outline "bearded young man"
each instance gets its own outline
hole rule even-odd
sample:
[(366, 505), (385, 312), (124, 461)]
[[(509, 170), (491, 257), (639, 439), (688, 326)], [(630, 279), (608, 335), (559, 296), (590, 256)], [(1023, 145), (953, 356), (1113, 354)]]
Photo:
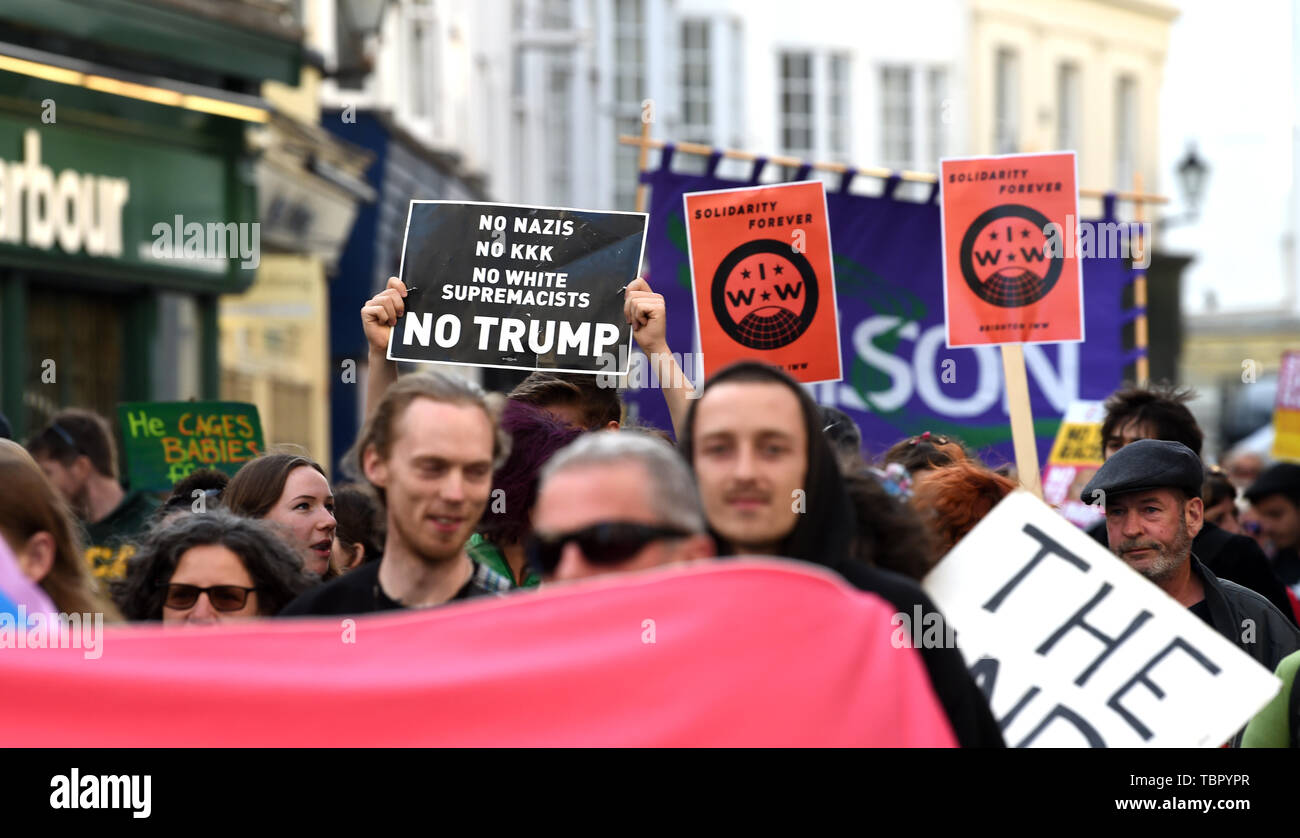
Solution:
[(401, 608), (419, 608), (509, 590), (511, 582), (470, 557), (465, 548), (487, 505), (494, 467), (504, 461), (509, 445), (491, 415), (482, 391), (472, 383), (435, 373), (407, 375), (389, 387), (363, 427), (351, 456), (385, 505), (387, 534), (382, 557), (299, 597), (279, 613), (283, 616), (356, 614)]

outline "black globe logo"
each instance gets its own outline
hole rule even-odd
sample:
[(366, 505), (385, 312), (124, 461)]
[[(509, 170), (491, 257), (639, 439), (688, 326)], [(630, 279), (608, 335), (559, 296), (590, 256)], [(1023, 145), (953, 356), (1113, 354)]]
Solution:
[(1004, 204), (993, 208), (978, 216), (967, 229), (960, 248), (960, 265), (965, 282), (978, 297), (996, 306), (1010, 308), (1022, 307), (1039, 301), (1049, 293), (1060, 277), (1064, 260), (1062, 255), (1048, 256), (1046, 247), (1049, 219), (1039, 211), (1020, 204)]
[(803, 253), (794, 250), (789, 242), (767, 239), (745, 242), (729, 253), (716, 270), (711, 289), (711, 301), (716, 320), (727, 335), (750, 349), (771, 350), (786, 346), (798, 339), (813, 321), (819, 297), (815, 270)]

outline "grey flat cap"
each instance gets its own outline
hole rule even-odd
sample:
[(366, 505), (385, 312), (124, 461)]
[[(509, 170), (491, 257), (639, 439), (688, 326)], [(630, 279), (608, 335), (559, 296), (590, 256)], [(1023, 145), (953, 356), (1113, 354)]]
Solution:
[(1144, 439), (1125, 446), (1108, 458), (1080, 493), (1084, 503), (1092, 503), (1096, 492), (1104, 492), (1107, 497), (1137, 491), (1165, 488), (1180, 489), (1190, 497), (1200, 497), (1203, 480), (1203, 468), (1200, 458), (1185, 445), (1171, 441)]

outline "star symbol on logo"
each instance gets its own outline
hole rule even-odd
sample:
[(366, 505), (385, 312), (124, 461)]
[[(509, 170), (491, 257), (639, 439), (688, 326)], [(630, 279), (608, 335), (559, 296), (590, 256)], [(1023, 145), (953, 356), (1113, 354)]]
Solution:
[(1022, 228), (1021, 233), (1022, 238), (1028, 238), (1030, 235), (1030, 231), (1027, 229), (1023, 229)]
[(750, 278), (751, 274), (751, 272), (747, 269), (742, 271), (742, 278), (746, 279)]
[(997, 239), (997, 233), (995, 232), (990, 232), (990, 239), (996, 241)]
[(771, 292), (764, 291), (760, 296), (765, 301), (771, 298)]
[(773, 270), (776, 275), (781, 275), (783, 272), (783, 266), (779, 264), (774, 266)]

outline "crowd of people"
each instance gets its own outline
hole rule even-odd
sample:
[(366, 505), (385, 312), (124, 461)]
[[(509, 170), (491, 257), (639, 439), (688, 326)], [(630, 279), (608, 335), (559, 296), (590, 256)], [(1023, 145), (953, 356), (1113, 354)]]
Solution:
[[(503, 398), (439, 371), (403, 375), (384, 356), (390, 331), (404, 314), (405, 286), (396, 277), (360, 311), (372, 358), (364, 424), (345, 459), (348, 484), (333, 485), (324, 468), (305, 451), (274, 450), (246, 463), (232, 478), (212, 469), (193, 472), (161, 500), (122, 488), (113, 435), (103, 418), (83, 410), (61, 410), (23, 445), (0, 440), (0, 532), (22, 574), (39, 585), (61, 612), (104, 612), (106, 619), (200, 625), (245, 618), (344, 615), (432, 607), (474, 597), (528, 596), (531, 589), (588, 577), (740, 555), (773, 556), (818, 565), (907, 613), (935, 611), (919, 581), (1017, 485), (1013, 470), (990, 467), (952, 434), (924, 432), (871, 454), (848, 415), (816, 404), (805, 388), (774, 367), (743, 361), (712, 375), (698, 393), (678, 369), (659, 369), (675, 433), (627, 425), (618, 392), (588, 375), (536, 371)], [(1092, 537), (1284, 680), (1286, 688), (1234, 742), (1294, 746), (1300, 738), (1300, 695), (1290, 690), (1300, 660), (1300, 465), (1239, 461), (1222, 469), (1201, 464), (1202, 433), (1186, 404), (1191, 394), (1162, 387), (1126, 387), (1109, 397), (1102, 431), (1105, 460), (1080, 498), (1105, 507)], [(970, 747), (1002, 747), (1000, 728), (956, 647), (918, 649), (959, 744)], [(640, 346), (669, 368), (663, 300), (640, 278), (626, 288), (625, 313)], [(1259, 627), (1248, 639), (1240, 632), (1243, 619)]]

